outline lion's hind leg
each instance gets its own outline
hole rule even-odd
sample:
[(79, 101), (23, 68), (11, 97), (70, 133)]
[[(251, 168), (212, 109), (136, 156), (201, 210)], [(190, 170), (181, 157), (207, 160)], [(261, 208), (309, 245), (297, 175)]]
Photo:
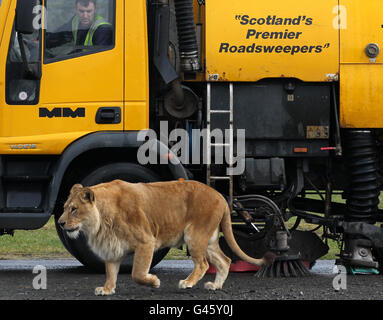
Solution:
[(190, 237), (186, 232), (185, 234), (185, 241), (188, 246), (188, 249), (194, 263), (194, 268), (191, 274), (185, 279), (179, 282), (179, 288), (184, 289), (188, 288), (192, 288), (200, 279), (202, 279), (209, 267), (206, 257), (207, 240), (205, 241), (203, 237), (199, 237), (195, 235)]
[(218, 239), (212, 243), (208, 245), (207, 250), (207, 258), (210, 263), (213, 264), (216, 269), (216, 276), (214, 282), (205, 282), (205, 288), (209, 290), (214, 290), (221, 289), (228, 275), (231, 261), (231, 259), (224, 254), (219, 246)]

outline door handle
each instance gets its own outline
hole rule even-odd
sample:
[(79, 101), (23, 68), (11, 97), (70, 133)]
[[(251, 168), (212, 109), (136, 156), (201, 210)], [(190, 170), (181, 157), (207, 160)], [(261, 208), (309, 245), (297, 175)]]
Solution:
[(121, 108), (119, 107), (102, 107), (98, 109), (96, 116), (96, 123), (99, 124), (119, 124), (121, 121)]

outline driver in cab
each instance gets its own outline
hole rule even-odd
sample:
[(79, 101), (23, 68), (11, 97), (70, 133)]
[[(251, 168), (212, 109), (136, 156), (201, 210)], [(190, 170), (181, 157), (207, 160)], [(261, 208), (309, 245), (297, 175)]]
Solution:
[(97, 13), (97, 0), (75, 0), (75, 9), (76, 13), (74, 17), (69, 21), (52, 33), (47, 33), (47, 37), (46, 48), (54, 48), (69, 43), (73, 44), (74, 49), (79, 47), (83, 51), (86, 47), (101, 46), (111, 46), (113, 43), (113, 30), (112, 25), (99, 15)]

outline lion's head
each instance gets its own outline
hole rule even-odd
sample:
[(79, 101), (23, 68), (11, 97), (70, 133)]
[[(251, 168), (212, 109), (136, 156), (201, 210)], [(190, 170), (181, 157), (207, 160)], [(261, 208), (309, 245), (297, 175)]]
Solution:
[(58, 221), (59, 225), (65, 230), (69, 237), (76, 239), (78, 237), (80, 230), (90, 231), (96, 229), (99, 219), (99, 213), (95, 203), (95, 196), (93, 191), (89, 187), (84, 187), (80, 184), (75, 184), (72, 188), (69, 196), (64, 206), (64, 211)]

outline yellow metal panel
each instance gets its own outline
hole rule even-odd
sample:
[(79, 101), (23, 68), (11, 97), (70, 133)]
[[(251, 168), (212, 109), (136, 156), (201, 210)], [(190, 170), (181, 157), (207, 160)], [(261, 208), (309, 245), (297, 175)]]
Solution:
[[(46, 134), (57, 134), (59, 137), (61, 133), (69, 134), (72, 132), (88, 132), (95, 131), (116, 130), (116, 126), (122, 130), (123, 123), (117, 125), (113, 124), (95, 124), (96, 113), (101, 104), (95, 103), (73, 102), (74, 103), (56, 104), (49, 103), (36, 106), (5, 106), (3, 112), (6, 116), (5, 120), (1, 122), (2, 137), (11, 137), (36, 136)], [(44, 108), (51, 112), (54, 108), (70, 108), (74, 111), (80, 108), (85, 108), (85, 117), (78, 117), (74, 118), (70, 117), (40, 117), (40, 108)], [(102, 107), (116, 107), (116, 102), (103, 102)], [(51, 151), (45, 150), (49, 153)]]
[(74, 132), (54, 134), (33, 135), (17, 137), (0, 137), (0, 154), (5, 154), (61, 154), (69, 144), (91, 132), (78, 131), (80, 132)]
[(252, 1), (210, 0), (206, 2), (206, 46), (207, 80), (236, 81), (254, 81), (269, 77), (295, 77), (305, 81), (325, 81), (333, 79), (339, 70), (339, 33), (337, 21), (337, 0), (316, 1), (296, 0)]
[(10, 0), (2, 0), (4, 1), (0, 1), (1, 2), (0, 9), (0, 45), (1, 43), (3, 34), (3, 30), (7, 15), (10, 3)]
[[(11, 4), (9, 0), (6, 0), (1, 4), (0, 21), (0, 66), (5, 66), (7, 58), (9, 44), (9, 40), (12, 28), (15, 10), (16, 1), (13, 1), (11, 9), (7, 18), (7, 15), (10, 4)], [(5, 68), (0, 67), (0, 137), (1, 135), (1, 128), (2, 124), (5, 120), (4, 117), (1, 117), (1, 110), (5, 103)]]
[[(376, 43), (383, 50), (383, 0), (340, 0), (340, 15), (343, 19), (341, 31), (341, 63), (369, 63), (369, 59), (364, 50), (369, 43)], [(383, 63), (383, 51), (376, 60), (376, 63)]]
[(43, 75), (41, 89), (40, 102), (44, 104), (51, 103), (67, 103), (74, 107), (80, 102), (98, 102), (115, 101), (122, 105), (123, 97), (123, 57), (122, 32), (117, 31), (116, 38), (116, 47), (112, 50), (88, 55), (45, 65), (43, 65)]
[(125, 126), (126, 130), (144, 130), (149, 128), (149, 124), (148, 105), (147, 101), (141, 101), (143, 102), (137, 101), (139, 102), (126, 102), (125, 111)]
[(149, 99), (148, 53), (147, 42), (147, 27), (146, 8), (145, 1), (125, 1), (125, 44), (126, 48), (125, 63), (125, 99), (126, 103), (125, 124), (125, 130), (136, 130), (147, 129), (149, 126), (149, 107), (148, 103)]
[(383, 95), (381, 94), (383, 91), (383, 65), (345, 64), (341, 66), (341, 81), (340, 88), (341, 102), (340, 119), (342, 127), (349, 128), (383, 128)]
[(340, 110), (341, 126), (348, 128), (383, 128), (383, 96), (379, 93), (383, 92), (383, 52), (375, 60), (371, 60), (365, 53), (366, 46), (370, 43), (378, 44), (382, 51), (383, 48), (383, 1), (379, 0), (340, 0), (340, 15), (343, 19), (343, 24), (341, 21), (341, 31), (340, 35), (341, 43)]

